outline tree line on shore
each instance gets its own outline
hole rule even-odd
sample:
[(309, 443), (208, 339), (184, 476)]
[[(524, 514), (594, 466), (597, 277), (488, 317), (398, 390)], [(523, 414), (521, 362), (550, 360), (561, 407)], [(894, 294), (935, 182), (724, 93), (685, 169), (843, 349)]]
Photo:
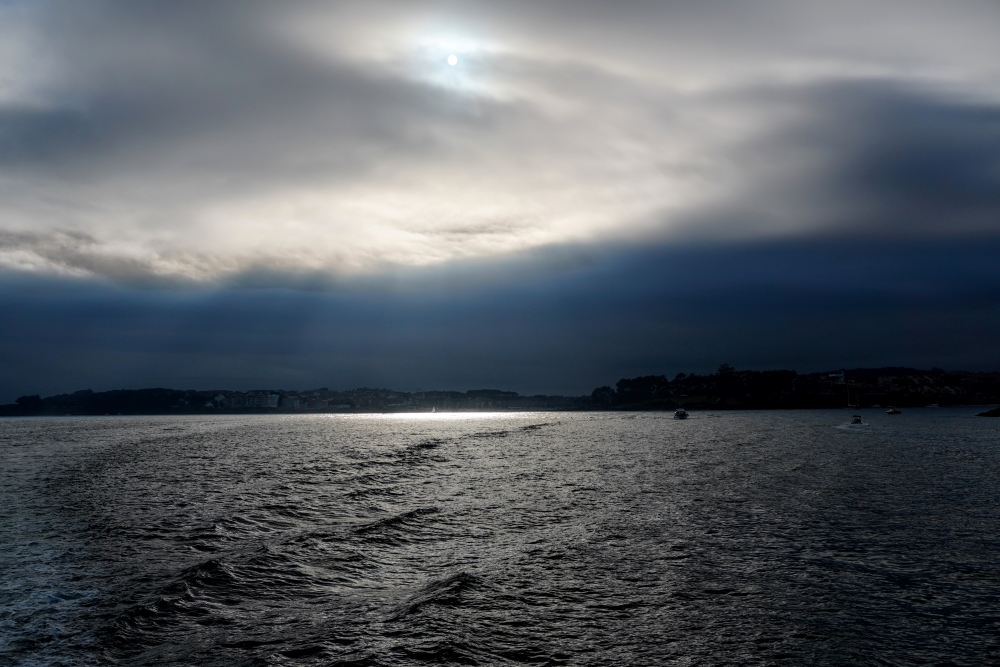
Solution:
[[(98, 392), (86, 390), (44, 398), (38, 395), (21, 396), (13, 405), (0, 405), (0, 416), (83, 414), (197, 414), (227, 412), (254, 413), (281, 412), (420, 412), (434, 409), (492, 411), (535, 410), (671, 410), (680, 407), (691, 409), (767, 409), (947, 405), (980, 405), (1000, 402), (1000, 373), (949, 372), (936, 368), (927, 371), (909, 368), (892, 367), (800, 374), (792, 370), (738, 370), (724, 363), (713, 373), (703, 375), (679, 373), (672, 380), (661, 374), (620, 379), (614, 386), (600, 386), (588, 396), (523, 396), (514, 392), (491, 390), (421, 392), (363, 389), (340, 392), (314, 390), (306, 392), (271, 391), (245, 392), (178, 390), (160, 388)], [(236, 397), (265, 394), (275, 398), (269, 402), (232, 400)]]
[(865, 368), (818, 373), (800, 374), (792, 370), (740, 371), (727, 364), (721, 364), (716, 373), (703, 375), (678, 373), (672, 380), (663, 375), (622, 378), (614, 386), (597, 387), (591, 394), (592, 403), (605, 409), (651, 410), (681, 407), (692, 409), (733, 409), (818, 408), (948, 405), (979, 405), (1000, 402), (1000, 373), (948, 372), (938, 368), (927, 370), (899, 367)]

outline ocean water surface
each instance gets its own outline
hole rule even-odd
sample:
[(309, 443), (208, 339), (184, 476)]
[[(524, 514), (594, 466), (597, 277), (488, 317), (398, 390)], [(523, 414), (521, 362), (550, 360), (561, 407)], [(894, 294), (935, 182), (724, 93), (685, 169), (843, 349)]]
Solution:
[(847, 426), (851, 414), (840, 411), (694, 413), (684, 422), (656, 413), (565, 413), (28, 418), (0, 420), (0, 665), (631, 665), (979, 665), (1000, 663), (1000, 420), (975, 418), (975, 409), (909, 409), (899, 416), (864, 410), (866, 426)]

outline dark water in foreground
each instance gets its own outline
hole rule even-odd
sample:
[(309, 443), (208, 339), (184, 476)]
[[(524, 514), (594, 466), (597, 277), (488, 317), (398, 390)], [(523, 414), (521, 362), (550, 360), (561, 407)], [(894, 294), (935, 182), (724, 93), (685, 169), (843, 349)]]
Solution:
[(977, 419), (969, 409), (924, 409), (893, 417), (866, 410), (867, 427), (847, 427), (849, 412), (694, 413), (686, 422), (665, 415), (530, 413), (505, 415), (129, 417), (0, 420), (0, 664), (370, 665), (453, 664), (719, 665), (723, 664), (858, 665), (1000, 665), (1000, 420)]

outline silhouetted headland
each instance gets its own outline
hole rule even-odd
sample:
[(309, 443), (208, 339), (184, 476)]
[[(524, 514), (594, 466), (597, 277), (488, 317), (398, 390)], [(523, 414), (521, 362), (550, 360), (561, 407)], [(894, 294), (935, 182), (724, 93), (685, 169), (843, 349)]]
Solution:
[[(685, 409), (774, 409), (949, 405), (988, 405), (1000, 402), (1000, 373), (949, 372), (936, 368), (928, 371), (909, 368), (890, 367), (804, 374), (791, 370), (739, 371), (724, 363), (716, 373), (703, 375), (679, 373), (671, 380), (661, 374), (622, 379), (613, 386), (596, 387), (589, 396), (521, 395), (515, 392), (487, 389), (465, 391), (404, 391), (364, 388), (338, 392), (330, 389), (233, 391), (229, 390), (180, 390), (160, 388), (98, 392), (85, 390), (43, 398), (38, 395), (22, 396), (13, 404), (0, 406), (0, 416), (69, 415), (265, 413), (369, 413), (376, 412), (586, 410), (643, 411)], [(1000, 410), (990, 410), (981, 416), (1000, 416)]]

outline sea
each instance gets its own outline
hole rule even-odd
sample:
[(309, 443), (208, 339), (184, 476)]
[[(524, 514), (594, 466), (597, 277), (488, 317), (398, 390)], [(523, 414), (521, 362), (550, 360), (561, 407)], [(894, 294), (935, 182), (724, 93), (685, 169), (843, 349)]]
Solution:
[(1000, 420), (975, 417), (983, 408), (926, 408), (888, 417), (882, 410), (861, 410), (865, 424), (851, 426), (850, 411), (693, 412), (686, 421), (665, 413), (483, 413), (12, 418), (0, 420), (0, 665), (980, 665), (1000, 664)]

